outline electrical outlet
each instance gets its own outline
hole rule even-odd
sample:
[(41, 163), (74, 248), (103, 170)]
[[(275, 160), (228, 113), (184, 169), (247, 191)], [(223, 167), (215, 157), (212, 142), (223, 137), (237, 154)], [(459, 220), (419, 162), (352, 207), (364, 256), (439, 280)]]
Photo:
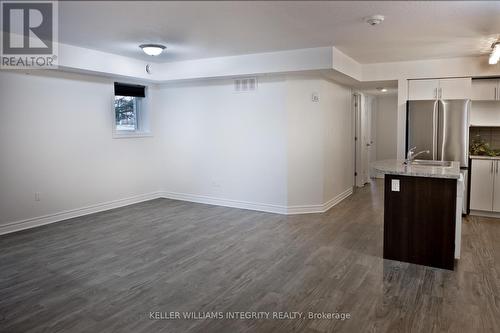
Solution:
[(39, 201), (42, 199), (40, 198), (41, 196), (40, 192), (36, 192), (34, 193), (35, 195), (35, 201)]
[(391, 184), (391, 190), (395, 192), (399, 192), (400, 190), (400, 180), (398, 179), (392, 179)]

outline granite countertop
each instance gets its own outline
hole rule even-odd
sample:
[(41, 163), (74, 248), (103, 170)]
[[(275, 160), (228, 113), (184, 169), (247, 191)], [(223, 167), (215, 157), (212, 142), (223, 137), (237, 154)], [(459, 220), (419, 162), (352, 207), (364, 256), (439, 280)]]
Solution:
[(477, 155), (471, 155), (470, 158), (473, 159), (477, 159), (494, 160), (500, 160), (500, 156), (493, 156)]
[(371, 163), (371, 168), (380, 173), (398, 175), (420, 177), (439, 178), (460, 179), (460, 167), (459, 162), (451, 162), (451, 167), (415, 165), (405, 165), (403, 160), (384, 160)]

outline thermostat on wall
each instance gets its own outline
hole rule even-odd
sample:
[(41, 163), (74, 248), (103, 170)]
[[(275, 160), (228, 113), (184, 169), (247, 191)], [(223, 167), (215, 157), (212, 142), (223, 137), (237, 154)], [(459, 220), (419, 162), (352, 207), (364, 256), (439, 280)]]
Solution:
[(318, 102), (320, 101), (320, 97), (318, 93), (314, 92), (313, 92), (311, 96), (311, 101), (314, 102)]

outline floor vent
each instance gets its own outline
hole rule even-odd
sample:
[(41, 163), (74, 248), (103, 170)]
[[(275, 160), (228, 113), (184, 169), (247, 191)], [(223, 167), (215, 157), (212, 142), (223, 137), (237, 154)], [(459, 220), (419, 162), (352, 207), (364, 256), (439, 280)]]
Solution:
[(257, 80), (254, 76), (249, 78), (239, 78), (234, 80), (234, 88), (236, 92), (246, 92), (255, 91), (257, 88)]

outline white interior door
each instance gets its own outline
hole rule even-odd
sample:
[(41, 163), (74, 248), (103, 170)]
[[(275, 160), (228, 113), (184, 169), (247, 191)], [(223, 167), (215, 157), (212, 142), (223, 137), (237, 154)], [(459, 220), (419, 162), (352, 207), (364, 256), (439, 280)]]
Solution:
[(353, 109), (355, 120), (355, 171), (354, 169), (355, 175), (355, 186), (360, 187), (364, 185), (362, 178), (362, 163), (363, 165), (362, 158), (362, 138), (361, 121), (362, 113), (361, 115), (362, 95), (356, 92), (353, 96)]
[[(375, 161), (376, 161), (376, 147), (377, 149), (376, 142), (376, 132), (377, 134), (376, 127), (376, 123), (377, 101), (377, 97), (375, 96), (371, 96), (370, 107), (368, 117), (369, 115), (369, 126), (370, 130), (369, 137), (369, 160), (370, 164)], [(372, 176), (370, 172), (370, 177)]]
[(362, 178), (363, 184), (367, 183), (369, 179), (369, 164), (370, 156), (369, 152), (370, 142), (370, 129), (371, 127), (369, 123), (369, 98), (366, 98), (366, 96), (363, 96), (364, 102), (362, 106), (361, 112), (361, 116), (362, 146)]
[(372, 101), (363, 94), (357, 93), (354, 96), (356, 120), (356, 151), (355, 155), (356, 165), (355, 171), (356, 177), (356, 186), (361, 187), (369, 182), (370, 172), (370, 154), (372, 142), (371, 135), (371, 126), (370, 107), (368, 104)]

